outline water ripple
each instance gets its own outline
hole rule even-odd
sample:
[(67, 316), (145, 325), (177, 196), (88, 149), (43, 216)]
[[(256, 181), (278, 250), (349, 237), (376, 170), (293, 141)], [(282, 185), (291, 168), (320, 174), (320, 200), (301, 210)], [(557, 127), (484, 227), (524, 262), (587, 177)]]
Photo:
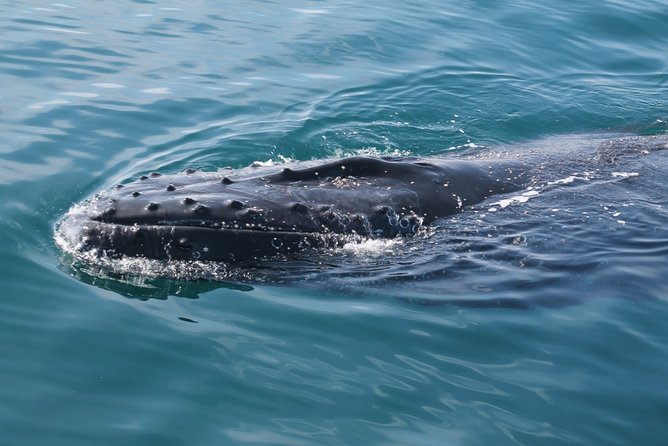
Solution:
[[(7, 444), (304, 444), (602, 444), (617, 445), (659, 443), (667, 438), (665, 382), (667, 233), (666, 156), (657, 152), (592, 163), (593, 135), (606, 131), (653, 134), (668, 132), (667, 12), (663, 1), (554, 3), (426, 2), (281, 2), (248, 0), (227, 4), (134, 1), (45, 3), (33, 1), (0, 4), (3, 39), (0, 49), (0, 222), (3, 292), (1, 302), (0, 425)], [(54, 223), (74, 204), (102, 189), (152, 171), (178, 172), (190, 166), (209, 170), (290, 159), (305, 160), (356, 155), (477, 155), (530, 158), (545, 149), (554, 156), (537, 177), (532, 195), (485, 202), (439, 224), (439, 228), (414, 238), (324, 252), (246, 269), (197, 265), (127, 263), (120, 274), (95, 265), (86, 269), (62, 262), (52, 240)]]

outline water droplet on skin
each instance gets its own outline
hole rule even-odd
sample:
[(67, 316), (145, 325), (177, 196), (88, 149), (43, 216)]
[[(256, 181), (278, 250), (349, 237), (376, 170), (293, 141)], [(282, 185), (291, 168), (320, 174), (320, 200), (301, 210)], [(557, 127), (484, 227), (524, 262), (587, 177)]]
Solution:
[(186, 238), (182, 238), (177, 241), (177, 245), (178, 249), (185, 251), (188, 251), (192, 249), (192, 245), (188, 239)]

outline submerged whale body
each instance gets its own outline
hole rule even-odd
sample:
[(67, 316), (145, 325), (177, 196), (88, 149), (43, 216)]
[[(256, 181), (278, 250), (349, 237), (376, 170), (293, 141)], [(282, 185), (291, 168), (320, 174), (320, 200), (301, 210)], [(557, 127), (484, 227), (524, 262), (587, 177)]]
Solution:
[(165, 259), (227, 261), (252, 260), (314, 248), (340, 245), (359, 238), (386, 238), (412, 235), (438, 218), (458, 213), (464, 206), (478, 203), (492, 195), (516, 191), (526, 185), (525, 165), (518, 161), (475, 161), (451, 159), (351, 157), (332, 161), (295, 163), (283, 168), (250, 168), (222, 173), (207, 173), (190, 170), (176, 175), (149, 174), (134, 182), (118, 186), (100, 194), (67, 216), (59, 228), (67, 239), (80, 250), (95, 251), (108, 256), (126, 256)]

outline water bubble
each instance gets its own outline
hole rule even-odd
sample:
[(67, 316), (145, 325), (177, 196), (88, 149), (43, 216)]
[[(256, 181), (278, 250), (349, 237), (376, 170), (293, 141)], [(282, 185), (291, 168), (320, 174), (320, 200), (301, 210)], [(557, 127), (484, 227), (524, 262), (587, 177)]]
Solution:
[(515, 237), (514, 237), (511, 244), (519, 246), (520, 245), (526, 245), (526, 237), (523, 235), (519, 235)]

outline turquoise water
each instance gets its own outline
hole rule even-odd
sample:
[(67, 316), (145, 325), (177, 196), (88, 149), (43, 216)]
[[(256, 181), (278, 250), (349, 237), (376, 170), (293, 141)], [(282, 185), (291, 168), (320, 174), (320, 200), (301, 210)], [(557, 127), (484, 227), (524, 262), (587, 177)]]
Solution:
[[(0, 215), (2, 290), (0, 305), (0, 443), (4, 445), (185, 444), (319, 445), (660, 444), (668, 441), (667, 341), (668, 293), (667, 154), (659, 152), (588, 168), (577, 148), (611, 134), (662, 134), (668, 132), (668, 3), (664, 2), (396, 2), (90, 2), (78, 1), (0, 3)], [(446, 156), (473, 148), (521, 157), (537, 146), (564, 159), (546, 167), (545, 186), (539, 195), (507, 207), (487, 203), (441, 223), (434, 235), (359, 250), (322, 253), (292, 263), (236, 272), (225, 281), (189, 280), (142, 274), (112, 274), (71, 265), (54, 243), (54, 226), (70, 207), (98, 191), (148, 172), (246, 166), (255, 161), (309, 160), (365, 153)]]

